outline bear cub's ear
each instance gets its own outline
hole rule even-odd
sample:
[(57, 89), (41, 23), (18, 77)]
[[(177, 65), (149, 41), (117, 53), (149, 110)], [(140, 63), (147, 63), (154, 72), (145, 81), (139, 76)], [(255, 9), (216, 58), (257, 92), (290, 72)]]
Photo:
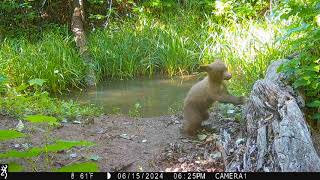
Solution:
[(210, 68), (209, 67), (208, 65), (200, 65), (199, 70), (202, 72), (208, 72)]

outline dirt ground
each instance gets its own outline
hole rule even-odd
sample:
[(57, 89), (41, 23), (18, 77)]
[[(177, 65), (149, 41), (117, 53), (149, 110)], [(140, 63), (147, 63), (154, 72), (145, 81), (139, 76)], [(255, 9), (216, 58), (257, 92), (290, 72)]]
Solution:
[[(50, 136), (52, 141), (60, 139), (67, 140), (87, 140), (97, 144), (91, 147), (77, 147), (61, 152), (56, 153), (51, 156), (51, 167), (58, 168), (75, 162), (96, 161), (99, 165), (100, 171), (106, 172), (111, 171), (207, 171), (212, 172), (224, 170), (224, 161), (223, 156), (220, 150), (221, 147), (218, 142), (219, 130), (223, 128), (228, 130), (234, 140), (241, 138), (244, 131), (242, 123), (237, 122), (234, 117), (228, 117), (220, 110), (216, 110), (210, 113), (210, 119), (203, 123), (204, 129), (193, 139), (183, 136), (180, 131), (183, 116), (179, 115), (164, 116), (152, 118), (132, 118), (125, 116), (109, 116), (105, 115), (100, 117), (85, 120), (80, 124), (69, 122), (61, 123), (62, 126), (53, 130)], [(42, 146), (44, 141), (43, 136), (44, 132), (43, 128), (36, 126), (36, 127), (27, 122), (23, 121), (25, 126), (24, 132), (32, 135), (29, 139), (23, 138), (2, 142), (0, 148), (0, 152), (4, 152), (10, 149), (21, 150), (37, 146)], [(24, 171), (48, 171), (44, 167), (44, 157), (40, 156), (39, 158), (33, 159), (36, 166), (32, 168), (26, 161), (19, 159), (14, 161), (27, 167)], [(16, 127), (18, 120), (4, 116), (0, 116), (0, 129), (8, 129)], [(320, 139), (314, 139), (316, 142)]]
[[(164, 116), (152, 118), (132, 118), (125, 116), (109, 116), (105, 115), (100, 117), (94, 118), (84, 121), (80, 124), (76, 124), (71, 122), (62, 123), (62, 126), (53, 130), (50, 136), (53, 140), (63, 139), (64, 140), (85, 140), (97, 143), (91, 147), (76, 147), (66, 151), (57, 153), (51, 156), (52, 161), (52, 166), (56, 168), (76, 162), (88, 161), (92, 156), (99, 165), (101, 171), (223, 171), (224, 167), (222, 157), (217, 144), (218, 136), (214, 131), (203, 129), (199, 136), (192, 139), (184, 136), (180, 133), (182, 119), (181, 115)], [(24, 132), (32, 135), (28, 141), (24, 138), (7, 141), (1, 143), (0, 152), (4, 152), (10, 149), (23, 150), (25, 146), (32, 147), (43, 145), (43, 139), (44, 130), (40, 127), (31, 127), (30, 123), (23, 121), (25, 126)], [(210, 120), (206, 122), (205, 128), (215, 124), (214, 128), (217, 132), (221, 125), (229, 126), (228, 122), (236, 122), (229, 118), (223, 119), (219, 113), (211, 113)], [(0, 129), (8, 129), (16, 127), (18, 120), (4, 116), (0, 116)], [(24, 171), (47, 171), (43, 167), (43, 157), (35, 160), (38, 168), (32, 169), (25, 161), (19, 160), (14, 160), (18, 163), (31, 168)]]

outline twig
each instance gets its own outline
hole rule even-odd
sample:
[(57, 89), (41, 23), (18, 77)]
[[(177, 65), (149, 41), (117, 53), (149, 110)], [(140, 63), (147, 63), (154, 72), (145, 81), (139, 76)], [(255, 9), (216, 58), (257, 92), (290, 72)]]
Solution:
[(105, 29), (107, 26), (108, 26), (111, 13), (112, 7), (112, 0), (109, 0), (109, 12), (107, 16), (106, 15), (107, 19), (104, 24), (105, 25), (103, 25)]
[(224, 166), (226, 171), (226, 169), (228, 164), (227, 155), (227, 154), (223, 146), (219, 143), (217, 143), (218, 148), (222, 155)]

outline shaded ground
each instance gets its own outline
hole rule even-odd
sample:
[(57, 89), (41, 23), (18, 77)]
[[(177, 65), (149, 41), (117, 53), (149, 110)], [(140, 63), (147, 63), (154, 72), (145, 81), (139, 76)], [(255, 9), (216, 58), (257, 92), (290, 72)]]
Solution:
[[(165, 116), (153, 118), (140, 118), (136, 119), (124, 116), (104, 116), (84, 121), (80, 124), (68, 123), (63, 123), (62, 127), (53, 130), (50, 136), (53, 139), (76, 140), (85, 140), (97, 143), (92, 147), (78, 147), (65, 151), (54, 154), (51, 158), (51, 166), (56, 168), (76, 162), (88, 161), (90, 159), (96, 159), (101, 171), (223, 171), (225, 159), (221, 151), (221, 146), (218, 141), (219, 137), (219, 129), (226, 129), (232, 136), (234, 140), (241, 139), (243, 130), (241, 124), (236, 120), (236, 116), (228, 114), (225, 110), (215, 109), (210, 115), (210, 120), (204, 123), (204, 128), (195, 139), (187, 138), (180, 134), (180, 130), (182, 119), (182, 115)], [(43, 128), (37, 126), (32, 128), (29, 123), (25, 122), (25, 132), (32, 134), (30, 140), (20, 139), (4, 142), (0, 147), (0, 152), (4, 152), (10, 149), (22, 150), (29, 147), (40, 146), (43, 144), (43, 136), (44, 132)], [(15, 160), (18, 164), (23, 164), (28, 168), (24, 171), (46, 171), (43, 164), (44, 158), (33, 159), (37, 167), (33, 169), (25, 161), (19, 160)], [(4, 116), (0, 116), (0, 129), (5, 129), (14, 128), (19, 121)], [(240, 111), (240, 107), (238, 109), (232, 111)]]
[[(182, 117), (181, 115), (172, 115), (153, 118), (132, 118), (124, 116), (104, 116), (84, 121), (80, 124), (68, 123), (62, 123), (62, 127), (54, 129), (50, 136), (52, 140), (56, 139), (73, 140), (85, 140), (95, 142), (96, 146), (81, 148), (81, 147), (58, 153), (52, 156), (52, 166), (57, 168), (75, 162), (79, 162), (87, 160), (91, 157), (99, 157), (97, 161), (99, 163), (101, 171), (223, 171), (222, 156), (217, 145), (218, 135), (211, 131), (202, 130), (198, 137), (192, 139), (184, 137), (180, 132)], [(20, 139), (4, 142), (0, 149), (0, 152), (4, 152), (10, 149), (22, 150), (30, 147), (41, 146), (43, 143), (43, 135), (45, 131), (40, 127), (34, 125), (32, 129), (30, 123), (24, 122), (25, 127), (24, 131), (33, 136), (28, 140), (24, 139)], [(211, 113), (210, 120), (205, 123), (206, 127), (212, 128), (212, 124), (217, 131), (223, 125), (228, 126), (235, 121), (229, 118), (223, 119), (221, 114), (217, 113)], [(0, 116), (0, 129), (16, 128), (18, 121), (4, 116)], [(43, 171), (43, 156), (39, 159), (34, 161), (38, 166), (37, 171)], [(23, 160), (16, 160), (17, 163), (27, 165)], [(31, 171), (31, 168), (26, 170)]]

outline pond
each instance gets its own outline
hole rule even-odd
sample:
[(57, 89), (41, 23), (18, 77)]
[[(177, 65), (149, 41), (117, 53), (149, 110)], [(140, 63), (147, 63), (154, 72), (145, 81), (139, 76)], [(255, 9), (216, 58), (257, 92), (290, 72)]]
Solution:
[(200, 79), (194, 76), (187, 76), (189, 77), (168, 79), (164, 78), (148, 79), (124, 80), (107, 81), (99, 84), (97, 87), (88, 89), (84, 91), (73, 92), (69, 96), (64, 98), (76, 100), (81, 103), (85, 103), (94, 104), (103, 107), (104, 112), (108, 114), (109, 113), (117, 114), (118, 113), (130, 115), (137, 115), (143, 117), (150, 117), (171, 114), (182, 110), (183, 104), (183, 100), (191, 86)]

